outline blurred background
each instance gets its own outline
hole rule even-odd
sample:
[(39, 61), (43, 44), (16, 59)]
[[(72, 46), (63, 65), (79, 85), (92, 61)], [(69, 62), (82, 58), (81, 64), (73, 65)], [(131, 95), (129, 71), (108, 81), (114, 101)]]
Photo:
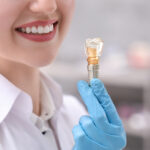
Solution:
[(76, 0), (76, 7), (75, 12), (71, 26), (66, 38), (60, 49), (59, 54), (56, 59), (51, 65), (41, 68), (41, 70), (49, 73), (62, 87), (65, 94), (70, 94), (75, 96), (80, 100), (81, 100), (76, 88), (77, 81), (81, 79), (87, 80), (87, 65), (84, 47), (85, 39), (89, 38), (100, 37), (104, 40), (104, 48), (100, 63), (100, 78), (105, 84), (108, 91), (112, 98), (123, 121), (127, 134), (127, 145), (126, 150), (150, 150), (150, 28), (150, 0), (127, 0), (123, 1), (117, 0)]

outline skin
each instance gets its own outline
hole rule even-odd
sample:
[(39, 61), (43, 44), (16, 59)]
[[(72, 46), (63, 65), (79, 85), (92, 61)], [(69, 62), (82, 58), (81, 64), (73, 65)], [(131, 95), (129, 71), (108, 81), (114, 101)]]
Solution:
[[(2, 22), (0, 25), (0, 73), (6, 77), (10, 81), (15, 85), (27, 93), (32, 97), (33, 105), (33, 112), (40, 116), (40, 79), (39, 68), (47, 65), (51, 63), (56, 56), (60, 45), (64, 38), (70, 24), (74, 8), (74, 0), (0, 0), (1, 4), (0, 15), (0, 19)], [(38, 20), (47, 20), (49, 19), (58, 19), (59, 22), (56, 35), (51, 41), (45, 42), (37, 42), (31, 41), (22, 37), (13, 29), (18, 26), (30, 22)]]

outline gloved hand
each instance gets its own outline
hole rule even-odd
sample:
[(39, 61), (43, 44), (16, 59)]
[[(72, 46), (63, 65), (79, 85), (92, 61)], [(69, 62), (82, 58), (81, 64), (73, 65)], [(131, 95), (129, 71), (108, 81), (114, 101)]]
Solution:
[(122, 150), (126, 145), (126, 134), (121, 120), (112, 101), (105, 88), (102, 82), (98, 79), (93, 79), (91, 82), (91, 86), (89, 86), (87, 82), (81, 80), (78, 84), (78, 90), (88, 110), (89, 114), (89, 116), (83, 116), (81, 117), (78, 125), (74, 126), (73, 130), (72, 131), (74, 137), (75, 143), (73, 150)]

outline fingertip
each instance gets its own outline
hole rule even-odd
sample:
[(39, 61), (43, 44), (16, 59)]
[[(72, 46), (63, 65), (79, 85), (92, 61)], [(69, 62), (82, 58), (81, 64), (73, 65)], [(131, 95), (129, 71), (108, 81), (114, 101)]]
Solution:
[(80, 125), (75, 125), (72, 130), (72, 134), (73, 134), (75, 140), (82, 138), (84, 135), (84, 134), (83, 130), (82, 130)]
[(90, 82), (91, 87), (99, 87), (103, 86), (103, 82), (99, 79), (97, 78), (93, 78)]
[[(82, 100), (87, 107), (89, 107), (90, 99), (93, 98), (92, 91), (92, 90), (89, 86), (89, 85), (86, 81), (80, 80), (77, 85), (78, 87), (77, 88), (80, 95), (82, 99)], [(90, 97), (92, 98), (89, 98)]]
[(79, 90), (80, 88), (88, 86), (88, 83), (86, 81), (82, 80), (78, 81), (77, 86)]
[(91, 116), (83, 115), (85, 116), (81, 116), (79, 122), (80, 125), (83, 126), (89, 126), (92, 122), (91, 118), (89, 117)]
[(79, 122), (80, 123), (82, 124), (82, 122), (87, 122), (85, 121), (89, 120), (89, 116), (85, 115), (84, 115), (80, 117)]

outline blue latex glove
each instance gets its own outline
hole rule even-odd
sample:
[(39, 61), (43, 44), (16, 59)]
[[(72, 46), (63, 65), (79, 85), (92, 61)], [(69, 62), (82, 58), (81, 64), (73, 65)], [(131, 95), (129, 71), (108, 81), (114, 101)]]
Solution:
[(91, 86), (89, 86), (87, 82), (83, 81), (78, 82), (78, 90), (88, 110), (89, 114), (89, 116), (82, 116), (80, 119), (79, 124), (74, 127), (72, 131), (74, 137), (75, 143), (73, 150), (122, 150), (126, 145), (126, 134), (121, 120), (114, 105), (103, 84), (99, 79), (93, 79), (91, 82)]

